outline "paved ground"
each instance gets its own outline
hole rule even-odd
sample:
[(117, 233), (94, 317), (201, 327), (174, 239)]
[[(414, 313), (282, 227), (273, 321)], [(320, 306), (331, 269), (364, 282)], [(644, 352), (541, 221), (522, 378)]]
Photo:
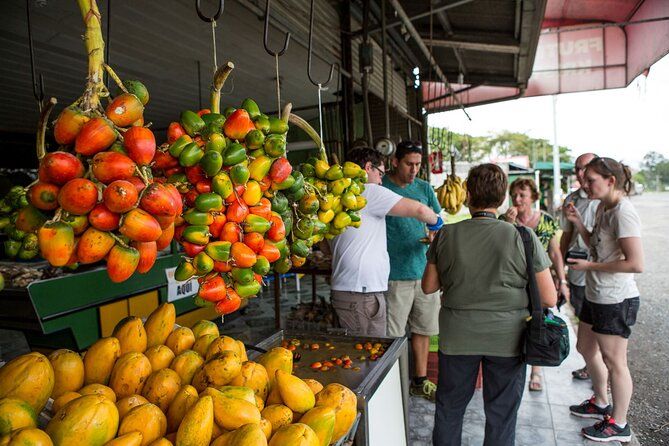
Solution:
[(643, 226), (643, 241), (645, 256), (645, 271), (637, 279), (641, 294), (641, 306), (637, 323), (633, 330), (629, 346), (629, 363), (635, 387), (629, 417), (642, 445), (669, 445), (669, 303), (667, 299), (669, 286), (669, 273), (667, 258), (669, 252), (669, 193), (646, 193), (638, 197), (633, 197), (632, 201), (640, 215)]

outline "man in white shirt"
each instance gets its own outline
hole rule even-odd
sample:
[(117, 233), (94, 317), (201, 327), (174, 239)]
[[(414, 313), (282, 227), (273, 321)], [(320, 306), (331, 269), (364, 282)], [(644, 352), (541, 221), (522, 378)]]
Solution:
[[(585, 178), (585, 168), (590, 161), (598, 156), (593, 153), (586, 153), (579, 156), (575, 162), (575, 172), (581, 187), (567, 196), (564, 202), (563, 211), (568, 203), (573, 203), (578, 210), (587, 229), (591, 231), (595, 221), (596, 211), (600, 200), (591, 200), (588, 196)], [(567, 220), (563, 213), (561, 217), (561, 226), (563, 233), (560, 242), (560, 248), (563, 258), (567, 257), (567, 252), (589, 255), (589, 248), (572, 223)], [(574, 309), (575, 315), (579, 318), (585, 296), (585, 271), (579, 271), (569, 268), (567, 274), (568, 283), (570, 291), (570, 302)], [(585, 367), (572, 372), (573, 377), (577, 379), (588, 379), (589, 375)]]
[(387, 290), (390, 264), (387, 248), (385, 216), (389, 215), (415, 218), (427, 224), (430, 230), (437, 231), (443, 224), (441, 217), (428, 207), (421, 203), (401, 196), (380, 185), (385, 171), (382, 155), (376, 151), (365, 147), (352, 150), (347, 159), (358, 164), (367, 172), (368, 181), (362, 194), (367, 200), (367, 205), (361, 212), (361, 226), (357, 228), (348, 228), (344, 233), (329, 241), (332, 252), (332, 303), (342, 327), (346, 328), (352, 333), (374, 336), (385, 336), (387, 327), (386, 316), (386, 303), (384, 294)]

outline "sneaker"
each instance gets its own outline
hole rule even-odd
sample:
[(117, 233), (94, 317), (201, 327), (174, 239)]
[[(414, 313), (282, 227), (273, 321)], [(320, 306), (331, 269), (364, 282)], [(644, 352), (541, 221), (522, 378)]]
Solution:
[(595, 403), (595, 398), (594, 396), (579, 405), (573, 405), (569, 407), (571, 414), (582, 418), (586, 418), (603, 419), (607, 416), (610, 416), (612, 412), (612, 408), (610, 404), (604, 408), (598, 407)]
[(410, 387), (410, 395), (424, 398), (432, 402), (435, 402), (436, 396), (437, 385), (428, 379), (425, 379), (422, 383), (417, 385), (412, 383)]
[(602, 421), (597, 423), (591, 427), (583, 428), (582, 431), (583, 436), (593, 441), (602, 442), (608, 442), (612, 441), (627, 442), (631, 442), (631, 431), (629, 423), (623, 428), (618, 427), (615, 423), (615, 420), (611, 417), (607, 417)]

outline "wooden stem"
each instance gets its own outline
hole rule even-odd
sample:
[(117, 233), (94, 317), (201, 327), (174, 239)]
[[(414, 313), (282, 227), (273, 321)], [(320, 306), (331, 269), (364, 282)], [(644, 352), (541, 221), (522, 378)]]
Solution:
[(101, 16), (97, 5), (96, 0), (77, 0), (86, 28), (84, 39), (88, 56), (88, 70), (87, 83), (82, 103), (82, 107), (85, 112), (96, 109), (99, 106), (100, 94), (104, 89), (103, 79), (104, 47), (105, 46), (101, 30)]
[(42, 160), (46, 154), (45, 139), (46, 129), (48, 122), (50, 114), (57, 102), (56, 98), (51, 97), (48, 101), (46, 101), (42, 109), (38, 123), (37, 131), (36, 136), (36, 152), (38, 160)]
[(125, 93), (129, 93), (127, 89), (123, 84), (121, 80), (115, 72), (110, 66), (105, 63), (102, 64), (104, 68), (108, 74), (121, 90)]
[(211, 87), (210, 100), (210, 109), (212, 113), (220, 113), (220, 95), (221, 90), (229, 75), (234, 68), (234, 64), (229, 61), (226, 64), (218, 68), (214, 76), (213, 82)]
[(321, 139), (317, 131), (306, 121), (300, 117), (294, 114), (289, 114), (289, 122), (295, 125), (304, 131), (316, 144), (319, 149), (319, 155), (321, 160), (328, 162), (327, 154), (325, 148)]

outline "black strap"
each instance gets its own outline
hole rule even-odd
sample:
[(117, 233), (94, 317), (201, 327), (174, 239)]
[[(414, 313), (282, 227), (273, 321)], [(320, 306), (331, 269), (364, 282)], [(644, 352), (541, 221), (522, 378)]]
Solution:
[(529, 301), (528, 309), (532, 317), (530, 325), (532, 331), (538, 330), (540, 336), (544, 336), (542, 332), (544, 327), (543, 320), (543, 310), (541, 304), (540, 295), (533, 266), (533, 242), (529, 230), (523, 226), (515, 226), (520, 234), (523, 242), (525, 255), (527, 266), (526, 270), (528, 277), (528, 284), (527, 286)]
[(472, 218), (478, 218), (482, 217), (494, 219), (497, 219), (496, 215), (494, 213), (486, 211), (478, 211), (480, 212), (476, 212), (471, 215)]

